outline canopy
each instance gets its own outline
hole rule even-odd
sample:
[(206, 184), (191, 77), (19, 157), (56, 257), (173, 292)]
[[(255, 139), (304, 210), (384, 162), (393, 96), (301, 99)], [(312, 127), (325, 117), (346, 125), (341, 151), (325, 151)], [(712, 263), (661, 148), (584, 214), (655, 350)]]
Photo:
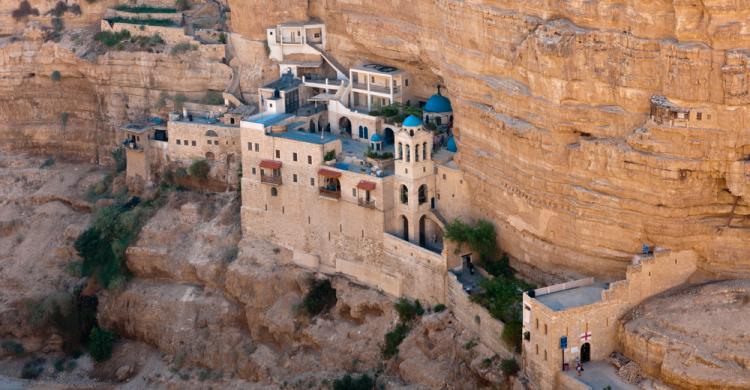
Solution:
[(330, 169), (321, 168), (318, 172), (319, 175), (324, 177), (333, 178), (340, 178), (342, 175), (342, 173), (337, 171), (329, 170)]
[(262, 160), (260, 164), (261, 169), (262, 168), (271, 169), (277, 169), (281, 168), (282, 164), (282, 162), (281, 161), (271, 160)]
[(360, 189), (370, 191), (374, 190), (376, 187), (376, 183), (370, 181), (362, 180), (357, 184), (357, 188)]

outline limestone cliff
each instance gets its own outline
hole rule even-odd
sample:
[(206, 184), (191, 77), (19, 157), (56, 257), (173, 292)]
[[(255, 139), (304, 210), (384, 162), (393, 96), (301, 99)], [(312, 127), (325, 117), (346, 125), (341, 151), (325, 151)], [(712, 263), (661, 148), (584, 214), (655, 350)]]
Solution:
[[(288, 1), (275, 7), (264, 2), (231, 0), (233, 29), (249, 37), (261, 37), (263, 28), (282, 18), (300, 19), (303, 13), (326, 22), (333, 55), (348, 65), (362, 58), (398, 65), (416, 75), (422, 96), (430, 94), (436, 82), (446, 85), (454, 107), (459, 140), (459, 162), (473, 191), (473, 216), (489, 216), (499, 227), (502, 246), (525, 265), (535, 266), (562, 277), (575, 272), (620, 278), (631, 255), (645, 243), (667, 247), (696, 249), (704, 259), (702, 268), (726, 275), (749, 275), (750, 263), (744, 257), (749, 243), (748, 201), (738, 189), (748, 183), (744, 171), (734, 175), (731, 167), (750, 153), (748, 122), (748, 63), (746, 26), (750, 7), (741, 3), (711, 0), (701, 2), (653, 1), (453, 1), (449, 0), (385, 1), (332, 0)], [(713, 113), (715, 124), (686, 128), (654, 125), (648, 118), (650, 96), (664, 95), (681, 107)], [(727, 186), (728, 181), (741, 181), (742, 185)]]

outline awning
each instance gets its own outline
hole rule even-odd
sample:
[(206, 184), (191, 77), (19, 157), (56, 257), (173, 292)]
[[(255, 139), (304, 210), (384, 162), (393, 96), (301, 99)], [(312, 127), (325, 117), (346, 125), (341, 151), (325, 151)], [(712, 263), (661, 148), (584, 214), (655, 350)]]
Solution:
[(355, 186), (359, 189), (370, 191), (374, 190), (376, 187), (376, 183), (370, 181), (362, 180)]
[(277, 169), (281, 168), (282, 164), (282, 162), (281, 161), (271, 160), (262, 160), (260, 164), (261, 169), (262, 168), (271, 169)]
[(339, 178), (342, 176), (341, 172), (331, 170), (323, 168), (320, 168), (318, 172), (319, 175), (324, 177), (331, 178)]

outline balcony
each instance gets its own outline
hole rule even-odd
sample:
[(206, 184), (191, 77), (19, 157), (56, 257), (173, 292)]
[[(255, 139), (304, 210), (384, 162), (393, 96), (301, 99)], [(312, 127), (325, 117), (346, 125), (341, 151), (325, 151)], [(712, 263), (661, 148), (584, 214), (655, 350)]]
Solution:
[(341, 198), (341, 191), (339, 190), (333, 190), (322, 187), (320, 187), (319, 190), (319, 194), (324, 197), (337, 200)]
[(352, 84), (352, 88), (355, 89), (361, 90), (368, 91), (368, 87), (366, 83), (353, 82)]
[(266, 184), (277, 185), (277, 186), (282, 184), (282, 176), (280, 175), (261, 175), (261, 182)]
[(368, 200), (361, 198), (359, 198), (358, 201), (358, 205), (362, 207), (375, 209), (376, 208), (374, 200)]

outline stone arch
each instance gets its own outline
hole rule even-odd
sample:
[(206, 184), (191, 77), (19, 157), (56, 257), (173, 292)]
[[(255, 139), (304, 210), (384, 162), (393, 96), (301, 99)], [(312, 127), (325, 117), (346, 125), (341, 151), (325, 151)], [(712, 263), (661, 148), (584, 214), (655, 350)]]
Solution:
[(420, 158), (420, 145), (418, 144), (416, 144), (414, 148), (414, 152), (415, 162), (418, 162)]
[(391, 128), (385, 128), (384, 133), (384, 142), (386, 145), (390, 145), (394, 144), (395, 134), (393, 129)]
[(423, 161), (426, 161), (428, 158), (428, 147), (427, 142), (423, 142), (422, 157)]
[(341, 133), (345, 133), (349, 135), (351, 138), (352, 132), (352, 126), (351, 122), (347, 117), (343, 116), (339, 119), (339, 130)]
[(215, 158), (215, 154), (212, 152), (207, 152), (205, 155), (206, 160), (214, 160)]
[(441, 254), (443, 247), (443, 231), (439, 224), (434, 221), (425, 214), (420, 217), (419, 224), (419, 245), (424, 248)]
[(208, 137), (218, 137), (218, 134), (213, 130), (208, 130), (205, 132), (205, 136)]
[(422, 184), (418, 189), (418, 204), (423, 204), (427, 202), (428, 194), (428, 187), (426, 184)]
[(400, 188), (399, 198), (402, 204), (408, 204), (409, 193), (408, 192), (408, 188), (406, 185), (402, 184)]
[(275, 187), (271, 187), (271, 196), (276, 197), (278, 194), (278, 189)]
[(401, 222), (402, 226), (401, 227), (403, 240), (408, 241), (409, 241), (409, 224), (408, 219), (405, 215), (401, 215)]

